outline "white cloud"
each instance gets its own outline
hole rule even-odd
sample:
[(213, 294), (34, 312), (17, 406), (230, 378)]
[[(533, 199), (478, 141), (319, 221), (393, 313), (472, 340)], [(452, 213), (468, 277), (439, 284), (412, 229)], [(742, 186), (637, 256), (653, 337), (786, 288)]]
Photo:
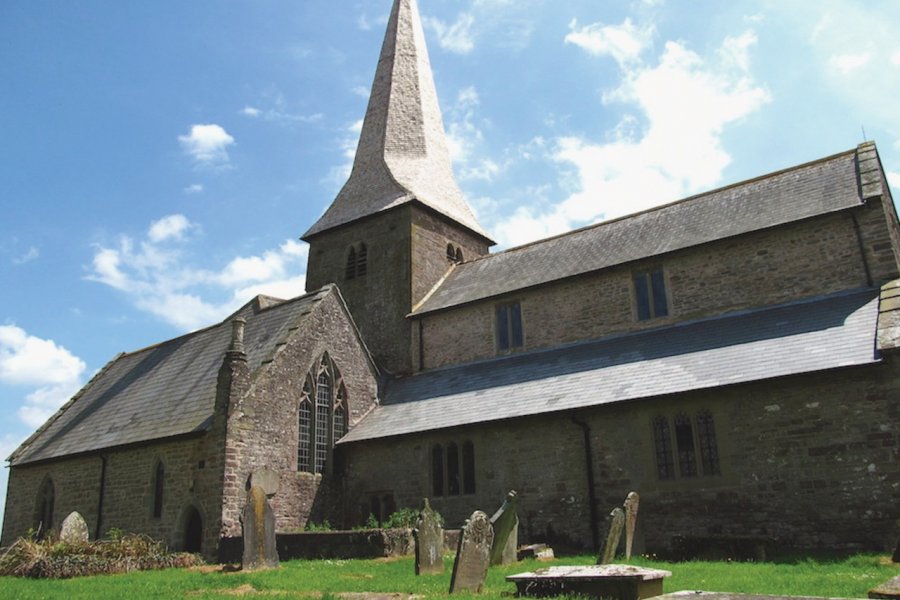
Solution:
[(22, 265), (37, 259), (40, 255), (40, 252), (38, 248), (32, 245), (25, 253), (19, 256), (12, 259), (13, 264), (18, 265)]
[(607, 132), (604, 142), (571, 136), (557, 139), (551, 155), (564, 170), (563, 187), (574, 190), (561, 202), (544, 210), (523, 207), (494, 230), (502, 244), (518, 244), (594, 222), (646, 209), (715, 186), (731, 159), (723, 147), (721, 137), (725, 128), (757, 110), (770, 100), (769, 92), (754, 81), (749, 72), (749, 52), (757, 38), (750, 31), (740, 36), (727, 38), (711, 58), (705, 59), (678, 42), (668, 42), (657, 63), (651, 66), (636, 62), (624, 62), (621, 83), (603, 97), (606, 104), (619, 103), (636, 110), (635, 114), (625, 116), (617, 127)]
[(195, 194), (200, 193), (204, 191), (204, 186), (201, 184), (192, 184), (184, 188), (184, 192), (188, 194)]
[(829, 60), (829, 65), (841, 73), (846, 75), (858, 70), (868, 65), (872, 59), (872, 54), (869, 52), (861, 52), (857, 53), (847, 53), (832, 56)]
[(81, 359), (53, 341), (30, 335), (24, 330), (13, 325), (0, 326), (0, 384), (32, 388), (17, 412), (21, 420), (31, 427), (38, 427), (75, 393), (82, 386), (82, 378), (86, 365)]
[(251, 117), (258, 117), (263, 113), (260, 109), (250, 106), (246, 106), (241, 110), (241, 114)]
[(174, 214), (162, 218), (152, 223), (148, 231), (148, 237), (151, 242), (156, 243), (171, 239), (182, 239), (185, 233), (192, 225), (184, 215), (178, 214)]
[(190, 134), (183, 135), (178, 138), (184, 150), (199, 163), (206, 165), (219, 165), (228, 163), (229, 159), (227, 147), (235, 143), (235, 139), (224, 130), (219, 124), (199, 124), (191, 126)]
[(889, 185), (894, 191), (900, 193), (900, 172), (888, 172), (887, 177)]
[(342, 164), (332, 167), (324, 181), (336, 187), (342, 186), (347, 180), (351, 173), (358, 143), (364, 122), (363, 118), (356, 121), (345, 126), (341, 132), (339, 139), (339, 144), (344, 160)]
[(891, 57), (891, 63), (896, 66), (900, 66), (900, 50), (897, 50)]
[(217, 322), (251, 299), (254, 294), (263, 293), (288, 298), (303, 294), (305, 286), (305, 266), (308, 248), (305, 244), (290, 240), (257, 255), (235, 257), (219, 270), (192, 265), (190, 232), (200, 229), (181, 215), (169, 215), (152, 223), (145, 238), (137, 242), (123, 235), (115, 245), (97, 247), (87, 279), (104, 284), (125, 294), (139, 310), (149, 313), (183, 331), (189, 331)]
[(573, 20), (569, 25), (570, 33), (566, 35), (565, 42), (574, 44), (594, 55), (610, 55), (621, 65), (639, 60), (643, 52), (651, 45), (654, 29), (651, 25), (639, 28), (628, 18), (620, 25), (605, 25), (601, 23), (596, 23), (577, 28), (577, 21)]
[(356, 86), (351, 89), (352, 93), (360, 97), (368, 99), (370, 92), (369, 88), (361, 85), (360, 86)]
[(465, 54), (472, 51), (474, 47), (474, 40), (472, 30), (475, 23), (474, 15), (467, 13), (461, 13), (453, 24), (448, 24), (438, 19), (427, 17), (423, 18), (423, 24), (435, 33), (440, 47), (448, 51), (461, 54)]
[(301, 123), (316, 123), (322, 121), (325, 116), (321, 113), (316, 113), (308, 115), (294, 114), (285, 110), (284, 106), (285, 102), (279, 96), (276, 100), (275, 106), (271, 108), (261, 109), (256, 107), (246, 106), (239, 113), (245, 116), (256, 119), (262, 119), (268, 121), (275, 121)]

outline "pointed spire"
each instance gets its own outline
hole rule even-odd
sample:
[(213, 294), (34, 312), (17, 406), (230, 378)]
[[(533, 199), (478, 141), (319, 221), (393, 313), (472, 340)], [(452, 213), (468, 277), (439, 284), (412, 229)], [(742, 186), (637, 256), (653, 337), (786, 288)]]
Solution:
[(477, 234), (490, 239), (477, 222), (454, 178), (444, 129), (416, 0), (395, 0), (389, 21), (350, 178), (327, 211), (304, 235), (305, 239), (327, 230), (405, 203), (416, 200), (459, 223)]

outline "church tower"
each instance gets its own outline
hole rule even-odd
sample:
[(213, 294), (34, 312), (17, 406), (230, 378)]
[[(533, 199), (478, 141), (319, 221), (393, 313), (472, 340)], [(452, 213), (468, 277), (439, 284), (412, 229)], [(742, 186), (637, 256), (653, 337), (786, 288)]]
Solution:
[(416, 0), (394, 0), (353, 165), (349, 179), (323, 216), (301, 238), (310, 244), (306, 290), (315, 290), (328, 283), (337, 283), (364, 338), (379, 367), (394, 375), (412, 372), (411, 327), (406, 316), (455, 263), (485, 255), (494, 243), (478, 224), (454, 178), (445, 133)]

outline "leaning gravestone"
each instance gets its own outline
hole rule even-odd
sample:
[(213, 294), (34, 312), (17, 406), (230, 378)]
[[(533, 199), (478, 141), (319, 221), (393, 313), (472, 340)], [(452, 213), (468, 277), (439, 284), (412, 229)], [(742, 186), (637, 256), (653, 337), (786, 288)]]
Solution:
[(79, 512), (75, 511), (67, 516), (63, 521), (60, 527), (59, 540), (68, 543), (83, 543), (89, 541), (89, 530), (86, 521)]
[(279, 567), (279, 560), (276, 547), (275, 519), (274, 512), (267, 500), (265, 490), (261, 487), (255, 486), (250, 489), (248, 496), (248, 501), (243, 510), (241, 519), (243, 543), (242, 569), (246, 570), (269, 569)]
[(444, 540), (443, 529), (435, 512), (431, 509), (428, 499), (424, 498), (424, 505), (413, 531), (415, 539), (415, 575), (426, 574), (435, 574), (442, 573), (444, 569), (442, 555)]
[(517, 507), (517, 494), (515, 490), (509, 491), (503, 504), (490, 519), (494, 533), (494, 538), (490, 554), (490, 565), (511, 564), (517, 561), (518, 538), (517, 533), (518, 526)]
[(604, 547), (597, 564), (609, 564), (613, 562), (620, 540), (625, 520), (625, 516), (624, 511), (620, 508), (615, 508), (610, 514), (608, 520), (609, 526)]
[(627, 497), (624, 503), (625, 515), (625, 525), (626, 541), (625, 556), (626, 560), (630, 560), (632, 553), (633, 542), (639, 505), (639, 496), (637, 492), (630, 492)]
[(489, 566), (490, 551), (493, 540), (493, 530), (487, 515), (481, 511), (475, 511), (462, 529), (456, 557), (454, 564), (449, 593), (464, 592), (478, 593), (482, 590)]

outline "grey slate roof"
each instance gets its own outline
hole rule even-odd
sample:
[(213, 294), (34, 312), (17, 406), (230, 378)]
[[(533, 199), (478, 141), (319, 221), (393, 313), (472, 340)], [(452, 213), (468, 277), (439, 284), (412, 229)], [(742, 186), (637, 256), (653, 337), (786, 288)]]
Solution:
[(209, 426), (214, 407), (218, 371), (231, 341), (231, 320), (238, 315), (246, 320), (244, 343), (251, 374), (275, 356), (280, 346), (303, 322), (312, 309), (333, 288), (329, 286), (288, 302), (259, 296), (220, 324), (137, 351), (117, 356), (63, 408), (14, 452), (10, 459), (13, 466), (73, 454), (204, 431)]
[(876, 362), (875, 340), (878, 303), (876, 290), (863, 290), (647, 331), (431, 371), (389, 383), (382, 404), (340, 441), (345, 443), (580, 408)]
[[(457, 265), (420, 305), (411, 314), (418, 315), (512, 292), (521, 289), (753, 231), (759, 230), (861, 205), (857, 169), (857, 151), (848, 152), (686, 199), (672, 204), (596, 225)], [(860, 152), (874, 153), (874, 144), (860, 146)]]
[(463, 225), (486, 239), (491, 239), (477, 222), (454, 178), (441, 114), (416, 0), (395, 0), (378, 64), (350, 178), (326, 212), (302, 237), (306, 240), (319, 233), (409, 202), (417, 201)]

